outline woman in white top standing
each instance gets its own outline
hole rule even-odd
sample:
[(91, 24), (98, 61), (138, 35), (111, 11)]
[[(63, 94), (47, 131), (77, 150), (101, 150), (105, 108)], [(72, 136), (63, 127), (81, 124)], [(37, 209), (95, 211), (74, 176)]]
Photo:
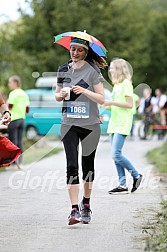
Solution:
[(151, 102), (153, 106), (153, 113), (155, 114), (160, 113), (160, 117), (161, 123), (162, 125), (166, 125), (166, 121), (167, 109), (167, 96), (164, 94), (162, 89), (161, 88), (157, 88), (155, 91), (155, 93), (156, 97), (153, 97), (151, 101)]

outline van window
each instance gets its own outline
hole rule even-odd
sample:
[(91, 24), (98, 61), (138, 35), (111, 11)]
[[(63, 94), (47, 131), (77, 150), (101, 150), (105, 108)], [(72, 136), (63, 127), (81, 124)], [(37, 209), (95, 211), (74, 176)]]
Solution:
[(55, 88), (57, 83), (57, 77), (55, 76), (51, 76), (53, 77), (39, 77), (36, 82), (35, 85), (36, 88)]
[(55, 101), (55, 98), (53, 94), (44, 94), (42, 97), (42, 101)]
[(31, 101), (40, 101), (41, 100), (41, 96), (39, 95), (29, 95), (30, 102)]

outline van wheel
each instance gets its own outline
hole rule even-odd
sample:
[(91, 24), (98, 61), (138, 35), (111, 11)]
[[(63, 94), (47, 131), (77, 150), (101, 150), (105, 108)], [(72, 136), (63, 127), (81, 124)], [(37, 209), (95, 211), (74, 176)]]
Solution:
[(37, 138), (38, 134), (37, 129), (33, 126), (29, 126), (26, 131), (26, 135), (27, 139), (32, 139)]

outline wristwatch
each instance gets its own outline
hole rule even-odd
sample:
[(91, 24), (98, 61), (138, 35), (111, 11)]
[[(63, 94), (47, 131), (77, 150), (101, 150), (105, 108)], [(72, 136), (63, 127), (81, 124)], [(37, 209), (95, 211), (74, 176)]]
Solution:
[(9, 113), (10, 117), (11, 115), (10, 111), (7, 110), (3, 112), (3, 116), (4, 115), (7, 113)]

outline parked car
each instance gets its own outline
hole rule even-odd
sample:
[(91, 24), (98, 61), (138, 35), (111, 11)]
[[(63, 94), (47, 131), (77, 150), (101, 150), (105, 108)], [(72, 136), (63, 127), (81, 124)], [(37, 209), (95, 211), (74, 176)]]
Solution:
[[(26, 115), (25, 124), (26, 135), (28, 139), (32, 139), (40, 135), (42, 136), (47, 134), (48, 135), (60, 136), (60, 130), (62, 114), (61, 115), (62, 106), (62, 102), (58, 102), (55, 100), (54, 93), (53, 89), (49, 88), (42, 88), (38, 86), (38, 87), (39, 88), (26, 90), (27, 95), (28, 94), (30, 101), (30, 109), (28, 114)], [(101, 127), (101, 132), (102, 136), (107, 134), (107, 130), (108, 122), (110, 118), (110, 110), (106, 109), (102, 106), (100, 106), (99, 109), (100, 118), (102, 122)], [(110, 99), (110, 91), (106, 89), (105, 90), (105, 95), (107, 99)]]
[(29, 112), (26, 116), (25, 123), (26, 135), (28, 139), (30, 139), (34, 138), (38, 135), (47, 135), (45, 134), (51, 135), (60, 136), (61, 115), (62, 105), (62, 101), (61, 103), (56, 101), (54, 97), (53, 91), (50, 89), (44, 89), (46, 88), (40, 89), (32, 89), (26, 90), (27, 95), (28, 94), (30, 101), (30, 108)]

